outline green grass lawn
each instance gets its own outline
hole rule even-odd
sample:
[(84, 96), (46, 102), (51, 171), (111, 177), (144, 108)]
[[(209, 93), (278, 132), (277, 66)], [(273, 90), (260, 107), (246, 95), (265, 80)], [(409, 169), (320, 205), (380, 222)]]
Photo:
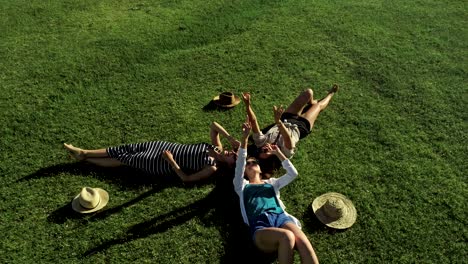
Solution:
[[(64, 141), (87, 149), (153, 140), (165, 140), (185, 143), (208, 142), (210, 122), (216, 120), (238, 137), (245, 115), (242, 104), (229, 111), (211, 111), (204, 108), (220, 91), (250, 91), (261, 127), (273, 122), (272, 105), (289, 104), (300, 91), (311, 86), (317, 98), (323, 97), (334, 82), (340, 84), (341, 89), (317, 121), (312, 134), (301, 142), (293, 162), (301, 175), (281, 192), (289, 213), (299, 218), (322, 263), (463, 263), (468, 259), (467, 170), (467, 94), (468, 6), (466, 1), (380, 1), (376, 0), (326, 1), (210, 1), (190, 0), (50, 1), (0, 0), (0, 233), (0, 263), (126, 263), (244, 263), (261, 257), (252, 248), (242, 226), (229, 175), (195, 186), (162, 183), (130, 169), (105, 170), (71, 161), (61, 145)], [(325, 228), (311, 215), (310, 204), (315, 197), (330, 191), (340, 192), (352, 199), (358, 212), (357, 224), (343, 232), (334, 232)], [(110, 193), (110, 200), (105, 212), (84, 216), (73, 213), (69, 203), (83, 186), (102, 187)]]

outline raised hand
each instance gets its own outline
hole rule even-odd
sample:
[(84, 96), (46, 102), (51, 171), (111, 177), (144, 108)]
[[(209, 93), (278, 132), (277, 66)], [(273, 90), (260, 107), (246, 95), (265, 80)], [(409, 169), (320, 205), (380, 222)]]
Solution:
[(268, 144), (266, 147), (268, 152), (274, 155), (275, 155), (282, 161), (286, 159), (285, 155), (284, 155), (279, 147), (275, 144)]
[(246, 138), (249, 136), (251, 129), (251, 124), (249, 122), (245, 122), (244, 124), (243, 122), (242, 129), (243, 133), (243, 137)]
[(281, 117), (284, 112), (283, 106), (281, 105), (280, 107), (274, 106), (273, 107), (274, 117), (275, 119), (275, 123), (279, 123), (281, 119)]
[(242, 93), (242, 98), (244, 102), (246, 105), (247, 106), (251, 105), (250, 104), (250, 101), (251, 97), (250, 93), (246, 92), (247, 93)]
[(265, 149), (267, 153), (275, 154), (278, 149), (279, 149), (276, 144), (272, 144), (268, 143), (265, 145)]

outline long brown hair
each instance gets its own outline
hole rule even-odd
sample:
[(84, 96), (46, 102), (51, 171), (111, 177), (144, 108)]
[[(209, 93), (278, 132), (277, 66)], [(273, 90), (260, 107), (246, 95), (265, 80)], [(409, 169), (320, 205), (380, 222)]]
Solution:
[(263, 180), (264, 179), (268, 179), (272, 177), (282, 166), (281, 162), (276, 155), (271, 155), (267, 158), (261, 159), (260, 157), (260, 153), (262, 153), (262, 148), (258, 148), (255, 144), (250, 144), (247, 149), (249, 156), (249, 158), (254, 158), (258, 160), (259, 161), (259, 165), (262, 172), (261, 175)]
[(258, 159), (259, 163), (262, 173), (262, 178), (264, 179), (268, 179), (272, 177), (282, 166), (281, 167), (281, 162), (277, 156), (275, 155), (270, 155), (268, 158), (264, 159)]

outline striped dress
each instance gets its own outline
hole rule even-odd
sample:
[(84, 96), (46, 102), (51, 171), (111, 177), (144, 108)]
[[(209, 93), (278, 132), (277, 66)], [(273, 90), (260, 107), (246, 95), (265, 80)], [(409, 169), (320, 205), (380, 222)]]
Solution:
[(175, 160), (182, 170), (184, 172), (189, 174), (197, 172), (208, 166), (214, 166), (215, 162), (214, 159), (209, 157), (207, 149), (210, 145), (206, 143), (192, 144), (181, 144), (162, 141), (151, 141), (153, 142), (148, 142), (132, 144), (128, 144), (115, 147), (110, 147), (106, 149), (109, 156), (120, 161), (124, 164), (144, 171), (151, 174), (161, 176), (176, 176), (176, 174), (167, 161), (163, 158), (162, 154), (164, 150), (169, 150), (172, 154)]

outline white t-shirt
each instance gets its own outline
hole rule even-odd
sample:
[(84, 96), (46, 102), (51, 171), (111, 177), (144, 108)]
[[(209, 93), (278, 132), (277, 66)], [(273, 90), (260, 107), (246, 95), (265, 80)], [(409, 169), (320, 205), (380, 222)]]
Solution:
[(300, 137), (300, 133), (298, 128), (296, 124), (292, 124), (286, 121), (285, 120), (284, 124), (291, 138), (292, 149), (287, 149), (284, 144), (284, 140), (282, 135), (280, 133), (278, 125), (276, 125), (271, 128), (264, 134), (260, 131), (259, 133), (253, 133), (252, 137), (256, 146), (259, 148), (267, 144), (268, 143), (272, 144), (276, 144), (284, 154), (286, 157), (290, 158), (294, 155), (296, 143), (298, 142)]

